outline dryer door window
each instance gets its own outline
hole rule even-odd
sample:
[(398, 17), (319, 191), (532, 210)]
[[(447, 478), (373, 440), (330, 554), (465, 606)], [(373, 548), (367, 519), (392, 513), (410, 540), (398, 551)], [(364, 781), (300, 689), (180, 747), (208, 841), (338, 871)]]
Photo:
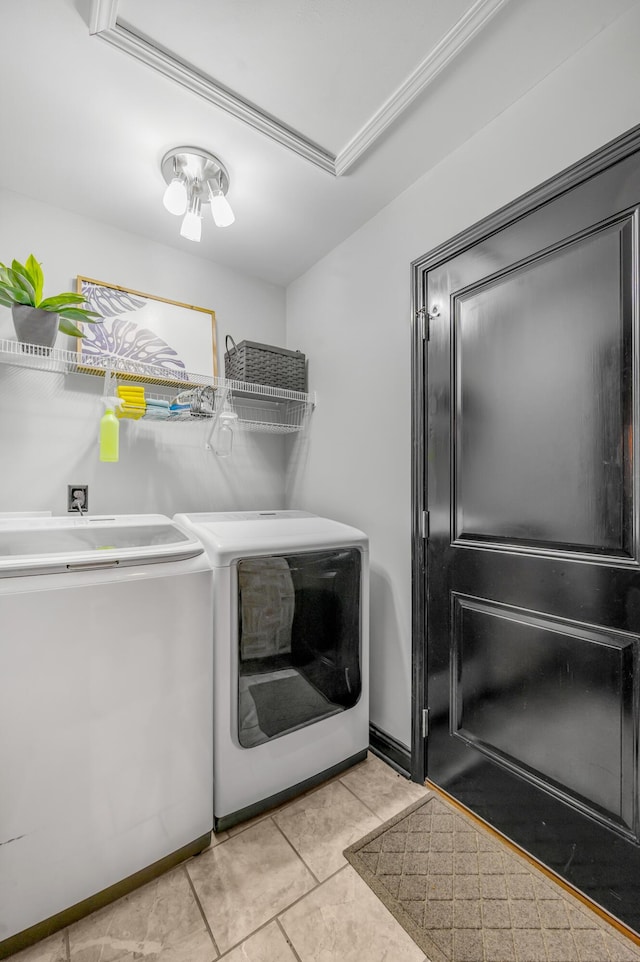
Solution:
[(243, 747), (252, 747), (347, 710), (355, 705), (361, 694), (361, 618), (360, 614), (361, 556), (358, 548), (343, 548), (274, 557), (250, 558), (238, 561), (238, 740)]

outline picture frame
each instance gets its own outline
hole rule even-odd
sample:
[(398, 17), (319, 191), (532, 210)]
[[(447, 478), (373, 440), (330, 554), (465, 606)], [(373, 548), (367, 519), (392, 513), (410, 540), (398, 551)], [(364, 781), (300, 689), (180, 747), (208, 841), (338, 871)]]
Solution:
[(79, 275), (77, 279), (77, 292), (84, 296), (87, 308), (100, 314), (104, 321), (94, 324), (82, 323), (83, 337), (77, 339), (77, 351), (81, 358), (80, 370), (103, 375), (108, 370), (129, 380), (183, 387), (211, 382), (218, 374), (216, 323), (215, 311)]

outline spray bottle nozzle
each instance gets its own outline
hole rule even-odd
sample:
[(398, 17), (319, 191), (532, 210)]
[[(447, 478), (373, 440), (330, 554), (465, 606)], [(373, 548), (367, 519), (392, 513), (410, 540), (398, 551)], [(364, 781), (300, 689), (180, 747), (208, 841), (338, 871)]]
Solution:
[(124, 401), (120, 397), (114, 396), (110, 396), (102, 395), (100, 399), (103, 403), (105, 407), (105, 410), (111, 410), (115, 411), (115, 408), (123, 405)]

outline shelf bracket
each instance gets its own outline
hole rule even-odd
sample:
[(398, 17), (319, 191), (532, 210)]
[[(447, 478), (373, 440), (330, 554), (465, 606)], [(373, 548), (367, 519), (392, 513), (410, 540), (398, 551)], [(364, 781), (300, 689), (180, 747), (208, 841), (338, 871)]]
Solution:
[(210, 426), (204, 445), (206, 450), (213, 451), (212, 438), (221, 412), (224, 408), (227, 399), (230, 399), (231, 393), (230, 388), (225, 385), (218, 388), (216, 394), (216, 398)]

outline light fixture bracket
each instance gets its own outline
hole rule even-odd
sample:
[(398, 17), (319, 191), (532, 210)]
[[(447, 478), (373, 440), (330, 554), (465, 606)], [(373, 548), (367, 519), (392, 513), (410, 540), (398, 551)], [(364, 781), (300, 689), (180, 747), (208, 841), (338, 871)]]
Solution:
[(220, 188), (225, 196), (229, 188), (229, 175), (223, 163), (214, 155), (200, 148), (185, 146), (180, 146), (172, 149), (165, 154), (161, 163), (161, 170), (166, 183), (170, 184), (178, 172), (184, 173), (190, 188), (200, 198), (201, 202), (209, 202), (208, 186), (210, 182), (212, 190)]

